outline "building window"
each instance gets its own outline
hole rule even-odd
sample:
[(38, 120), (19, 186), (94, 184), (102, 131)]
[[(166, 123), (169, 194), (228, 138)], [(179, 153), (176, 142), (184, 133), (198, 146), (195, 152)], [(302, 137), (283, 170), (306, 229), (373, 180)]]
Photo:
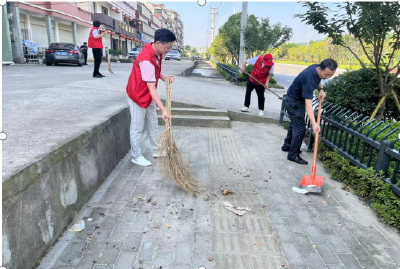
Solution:
[(106, 7), (102, 6), (101, 8), (102, 10), (102, 14), (107, 15), (108, 15), (108, 9)]

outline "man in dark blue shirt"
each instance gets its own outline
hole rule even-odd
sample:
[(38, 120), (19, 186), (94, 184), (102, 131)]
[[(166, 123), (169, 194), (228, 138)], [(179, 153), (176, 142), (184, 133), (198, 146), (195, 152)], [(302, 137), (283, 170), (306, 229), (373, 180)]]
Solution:
[(82, 46), (80, 48), (84, 56), (84, 65), (88, 65), (87, 62), (87, 51), (88, 49), (87, 42), (84, 42)]
[(315, 89), (319, 90), (318, 98), (322, 101), (326, 96), (321, 84), (321, 79), (328, 79), (333, 76), (337, 68), (337, 62), (331, 59), (325, 59), (319, 64), (312, 65), (303, 70), (295, 79), (289, 88), (285, 100), (285, 107), (291, 120), (289, 127), (287, 136), (281, 150), (289, 153), (287, 159), (297, 163), (306, 165), (308, 162), (302, 159), (299, 155), (301, 153), (300, 149), (305, 133), (306, 127), (304, 118), (306, 111), (312, 125), (312, 130), (316, 133), (320, 128), (315, 119), (315, 118), (312, 106), (312, 101)]

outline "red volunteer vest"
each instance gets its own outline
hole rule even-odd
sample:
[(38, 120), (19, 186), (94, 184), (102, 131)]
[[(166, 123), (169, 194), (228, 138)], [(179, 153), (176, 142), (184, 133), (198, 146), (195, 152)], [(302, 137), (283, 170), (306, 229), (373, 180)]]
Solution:
[(93, 35), (93, 30), (98, 30), (98, 28), (97, 27), (93, 27), (90, 32), (88, 42), (88, 47), (91, 48), (103, 48), (102, 39), (102, 38), (95, 39)]
[[(270, 67), (269, 67), (265, 65), (262, 68), (263, 57), (258, 57), (253, 67), (253, 72), (252, 70), (251, 75), (264, 84), (265, 84), (268, 76), (269, 72), (273, 65)], [(259, 85), (258, 84), (260, 83), (258, 83), (250, 77), (249, 78), (252, 83)]]
[(160, 66), (157, 64), (154, 51), (152, 47), (152, 43), (147, 43), (142, 49), (139, 54), (134, 61), (132, 71), (130, 75), (126, 89), (127, 94), (131, 100), (141, 107), (146, 109), (150, 104), (152, 102), (152, 98), (146, 82), (142, 78), (141, 71), (139, 66), (139, 62), (144, 60), (150, 62), (154, 66), (155, 70), (156, 84), (156, 89), (158, 84), (158, 80), (160, 76), (162, 59), (162, 55), (159, 56), (160, 60), (159, 62)]

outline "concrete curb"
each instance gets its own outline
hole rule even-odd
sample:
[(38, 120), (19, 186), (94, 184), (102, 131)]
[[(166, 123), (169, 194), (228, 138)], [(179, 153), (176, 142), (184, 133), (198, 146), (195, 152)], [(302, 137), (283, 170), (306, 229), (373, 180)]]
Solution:
[(3, 182), (3, 266), (9, 269), (14, 268), (34, 269), (39, 260), (63, 233), (77, 213), (125, 156), (130, 148), (129, 135), (130, 113), (128, 108), (124, 108), (92, 129), (67, 142), (38, 161), (32, 164)]

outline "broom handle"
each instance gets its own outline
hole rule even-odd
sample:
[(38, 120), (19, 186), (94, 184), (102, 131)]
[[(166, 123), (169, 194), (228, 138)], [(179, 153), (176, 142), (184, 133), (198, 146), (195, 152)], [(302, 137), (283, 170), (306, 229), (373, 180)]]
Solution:
[[(313, 160), (312, 175), (314, 175), (315, 177), (316, 167), (316, 161), (317, 157), (319, 132), (318, 130), (315, 135), (315, 140), (314, 149)], [(317, 122), (318, 126), (320, 125), (321, 111), (321, 103), (322, 103), (321, 99), (319, 100), (318, 111)]]
[(169, 118), (167, 118), (166, 123), (165, 121), (166, 129), (171, 129), (171, 94), (170, 76), (169, 75), (166, 79), (166, 96), (167, 94), (166, 103), (167, 111)]
[(106, 36), (107, 51), (108, 66), (109, 68), (110, 66), (110, 62), (109, 47), (107, 35), (108, 34), (106, 31), (105, 38)]
[[(257, 82), (262, 85), (266, 85), (262, 83), (258, 80), (245, 71), (242, 72), (244, 73), (253, 79)], [(265, 88), (268, 90), (280, 99), (282, 99), (282, 97), (277, 94), (273, 91), (268, 88)], [(238, 68), (240, 67), (238, 66), (237, 66)]]

